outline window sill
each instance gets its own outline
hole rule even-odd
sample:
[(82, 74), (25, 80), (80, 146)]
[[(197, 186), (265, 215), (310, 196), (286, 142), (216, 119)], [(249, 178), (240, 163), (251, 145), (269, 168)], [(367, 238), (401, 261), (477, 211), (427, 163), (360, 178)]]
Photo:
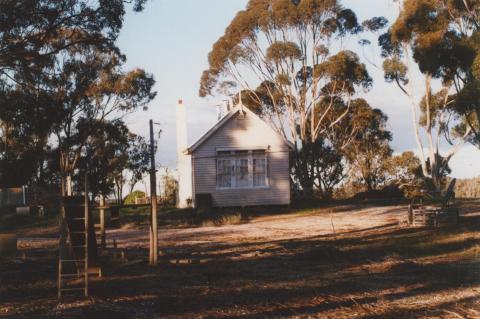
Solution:
[(267, 189), (271, 187), (267, 185), (268, 186), (259, 186), (249, 187), (251, 186), (243, 187), (216, 187), (216, 190), (220, 191), (227, 190), (250, 190), (263, 189)]

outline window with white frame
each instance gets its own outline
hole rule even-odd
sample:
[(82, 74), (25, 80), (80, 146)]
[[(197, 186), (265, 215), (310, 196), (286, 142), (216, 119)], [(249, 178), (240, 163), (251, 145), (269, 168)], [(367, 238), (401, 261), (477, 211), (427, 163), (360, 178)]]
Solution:
[(223, 189), (236, 188), (251, 188), (268, 187), (268, 164), (266, 152), (262, 150), (260, 151), (221, 151), (217, 152), (217, 188)]

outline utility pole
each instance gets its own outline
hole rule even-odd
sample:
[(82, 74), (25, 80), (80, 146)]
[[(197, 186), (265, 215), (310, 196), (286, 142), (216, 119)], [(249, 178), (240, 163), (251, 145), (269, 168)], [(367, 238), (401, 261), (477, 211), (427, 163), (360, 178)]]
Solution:
[(150, 265), (156, 265), (158, 260), (158, 240), (157, 217), (157, 203), (156, 180), (155, 157), (155, 151), (153, 127), (153, 120), (150, 120), (150, 157), (151, 163), (150, 176), (151, 210), (150, 236), (150, 256), (149, 261)]
[(84, 224), (85, 230), (84, 237), (85, 242), (84, 247), (85, 245), (84, 268), (84, 279), (85, 283), (84, 290), (84, 296), (88, 298), (89, 292), (88, 282), (89, 276), (88, 278), (89, 273), (88, 268), (89, 270), (89, 248), (90, 250), (89, 243), (89, 209), (88, 186), (88, 172), (85, 175), (85, 183), (84, 206)]

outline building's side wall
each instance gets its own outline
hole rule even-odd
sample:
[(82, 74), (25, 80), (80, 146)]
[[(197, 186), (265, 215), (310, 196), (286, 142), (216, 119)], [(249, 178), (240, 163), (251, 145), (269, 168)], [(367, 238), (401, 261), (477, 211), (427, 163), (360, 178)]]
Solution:
[[(194, 190), (195, 194), (204, 193), (211, 193), (213, 201), (213, 205), (219, 207), (265, 205), (286, 205), (290, 203), (289, 153), (288, 145), (266, 124), (252, 118), (247, 114), (243, 120), (239, 120), (237, 115), (231, 119), (221, 128), (217, 131), (194, 152), (193, 157)], [(253, 149), (257, 147), (271, 147), (267, 152), (269, 164), (268, 168), (269, 188), (223, 189), (216, 189), (216, 147), (228, 147)]]

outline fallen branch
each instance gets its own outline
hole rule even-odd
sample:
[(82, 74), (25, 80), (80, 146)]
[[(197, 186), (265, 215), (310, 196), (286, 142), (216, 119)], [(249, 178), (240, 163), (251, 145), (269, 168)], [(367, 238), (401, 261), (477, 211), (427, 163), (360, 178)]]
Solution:
[(135, 260), (128, 262), (125, 263), (120, 265), (119, 267), (125, 267), (137, 264), (144, 262), (144, 260), (142, 259), (137, 259), (139, 260)]

